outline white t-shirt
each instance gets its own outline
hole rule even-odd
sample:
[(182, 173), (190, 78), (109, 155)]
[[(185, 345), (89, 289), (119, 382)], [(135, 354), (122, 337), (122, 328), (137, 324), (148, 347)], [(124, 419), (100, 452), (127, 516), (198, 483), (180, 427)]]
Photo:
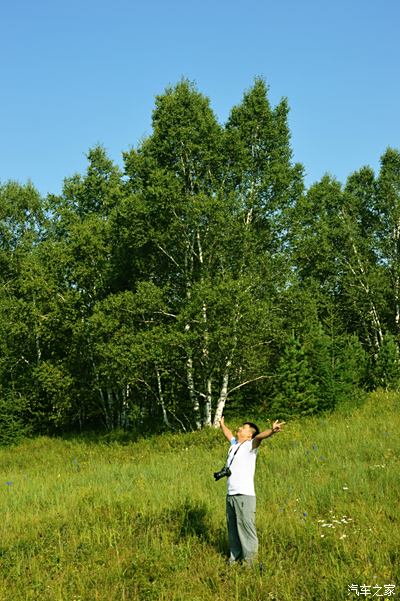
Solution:
[[(258, 448), (252, 449), (252, 439), (239, 444), (235, 438), (232, 438), (226, 465), (230, 467), (231, 475), (227, 480), (227, 495), (234, 495), (240, 494), (244, 495), (255, 496), (254, 479), (256, 460)], [(236, 454), (232, 462), (233, 455), (237, 449)]]

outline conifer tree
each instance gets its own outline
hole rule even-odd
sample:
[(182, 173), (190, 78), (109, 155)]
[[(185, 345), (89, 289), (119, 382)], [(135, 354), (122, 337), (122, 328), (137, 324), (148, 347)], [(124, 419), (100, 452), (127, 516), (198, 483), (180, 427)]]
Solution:
[(299, 416), (310, 415), (316, 412), (318, 407), (317, 390), (310, 368), (307, 357), (299, 340), (292, 336), (288, 340), (283, 350), (275, 375), (276, 379), (275, 394), (271, 408), (271, 413), (282, 419), (289, 419), (290, 417)]

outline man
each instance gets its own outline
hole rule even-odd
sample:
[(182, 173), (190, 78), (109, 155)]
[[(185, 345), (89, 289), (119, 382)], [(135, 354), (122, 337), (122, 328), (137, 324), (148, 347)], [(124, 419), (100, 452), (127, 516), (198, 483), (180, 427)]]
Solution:
[(254, 485), (254, 475), (258, 448), (263, 440), (282, 430), (284, 422), (274, 421), (271, 428), (260, 433), (258, 427), (253, 422), (246, 422), (238, 429), (236, 439), (226, 425), (222, 416), (220, 424), (221, 430), (231, 445), (228, 455), (226, 466), (230, 469), (231, 474), (227, 481), (227, 491), (226, 510), (230, 556), (228, 561), (232, 564), (240, 560), (251, 566), (258, 550), (258, 541), (255, 524), (256, 499)]

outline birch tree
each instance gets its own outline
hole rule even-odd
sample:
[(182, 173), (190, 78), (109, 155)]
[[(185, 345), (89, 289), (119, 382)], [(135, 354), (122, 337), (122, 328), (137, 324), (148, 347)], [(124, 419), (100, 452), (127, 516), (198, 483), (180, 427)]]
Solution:
[(397, 341), (400, 342), (400, 151), (389, 148), (381, 158), (381, 167), (377, 184), (377, 200), (376, 207), (378, 219), (378, 224), (376, 237), (378, 254), (381, 267), (388, 275), (387, 297), (389, 306), (393, 308), (389, 317), (388, 329), (397, 337)]
[(368, 168), (364, 168), (349, 177), (344, 191), (338, 182), (326, 176), (318, 183), (312, 186), (296, 207), (296, 224), (293, 230), (293, 244), (297, 275), (306, 286), (313, 286), (324, 295), (326, 306), (335, 306), (347, 332), (357, 334), (364, 341), (372, 355), (376, 355), (382, 343), (384, 330), (383, 309), (383, 274), (379, 264), (375, 244), (375, 237), (377, 216), (375, 209), (376, 185), (373, 172)]
[(0, 186), (0, 389), (2, 420), (4, 427), (8, 429), (15, 423), (23, 430), (24, 426), (20, 419), (30, 407), (30, 397), (37, 396), (32, 376), (33, 368), (40, 363), (42, 356), (42, 326), (40, 318), (40, 289), (37, 285), (36, 269), (37, 261), (31, 257), (40, 240), (44, 217), (41, 197), (32, 184), (23, 185), (10, 181)]
[(50, 196), (48, 200), (49, 221), (48, 232), (41, 249), (42, 256), (55, 281), (58, 308), (49, 320), (60, 342), (52, 354), (52, 361), (60, 362), (73, 379), (73, 394), (74, 402), (69, 413), (72, 422), (82, 425), (87, 421), (102, 420), (108, 428), (113, 426), (111, 416), (114, 412), (114, 407), (108, 408), (114, 401), (117, 409), (122, 392), (110, 389), (108, 378), (100, 379), (101, 367), (95, 362), (92, 344), (89, 334), (89, 320), (97, 304), (110, 293), (114, 276), (114, 259), (112, 250), (110, 228), (110, 214), (122, 197), (121, 175), (118, 169), (108, 158), (103, 148), (95, 147), (89, 151), (87, 171), (84, 175), (76, 175), (66, 180), (61, 196)]
[[(234, 273), (242, 293), (249, 292), (246, 302), (238, 302), (232, 322), (232, 331), (231, 352), (227, 356), (213, 425), (218, 426), (228, 395), (229, 382), (235, 373), (231, 387), (232, 392), (245, 385), (270, 377), (268, 346), (276, 336), (277, 320), (270, 306), (279, 304), (279, 295), (285, 289), (289, 277), (287, 256), (287, 235), (289, 211), (303, 191), (302, 166), (291, 162), (290, 134), (287, 121), (289, 108), (285, 98), (273, 109), (270, 105), (267, 88), (263, 80), (257, 79), (253, 87), (244, 94), (242, 102), (232, 109), (225, 130), (227, 164), (226, 171), (227, 187), (236, 199), (236, 215), (240, 225), (237, 238), (239, 242), (235, 249), (240, 249), (233, 264)], [(240, 341), (246, 340), (245, 351), (256, 348), (263, 354), (264, 362), (262, 366), (253, 356), (244, 370), (243, 355), (239, 360), (235, 350), (239, 336), (239, 324), (245, 314), (247, 320), (247, 330), (240, 332)], [(246, 374), (247, 378), (238, 378), (238, 374)]]
[[(208, 100), (196, 91), (189, 82), (183, 81), (174, 88), (167, 89), (164, 95), (157, 97), (153, 118), (153, 134), (135, 151), (125, 154), (125, 160), (131, 193), (141, 196), (143, 226), (147, 232), (146, 250), (149, 257), (147, 264), (153, 273), (146, 273), (156, 284), (169, 286), (170, 309), (168, 313), (176, 315), (175, 324), (185, 336), (184, 350), (185, 356), (184, 377), (196, 427), (201, 427), (203, 421), (210, 419), (202, 411), (210, 404), (209, 326), (208, 309), (205, 298), (196, 288), (196, 301), (193, 296), (194, 286), (200, 285), (200, 291), (211, 268), (206, 263), (206, 252), (207, 238), (210, 226), (210, 213), (220, 177), (220, 147), (221, 130), (209, 106)], [(201, 369), (195, 357), (197, 347), (201, 349)], [(196, 309), (190, 309), (196, 302)]]
[(276, 109), (270, 109), (265, 83), (257, 81), (253, 89), (246, 93), (242, 104), (235, 108), (225, 128), (219, 125), (206, 99), (186, 80), (157, 98), (153, 119), (153, 134), (137, 149), (124, 154), (132, 211), (142, 224), (143, 235), (141, 259), (148, 266), (143, 272), (155, 285), (168, 287), (170, 321), (179, 333), (184, 335), (183, 350), (185, 357), (178, 377), (185, 382), (195, 426), (218, 424), (229, 395), (249, 384), (268, 377), (268, 347), (274, 334), (271, 304), (285, 280), (282, 255), (284, 247), (285, 211), (301, 188), (301, 168), (290, 164), (289, 132), (287, 125), (287, 105), (284, 100)]

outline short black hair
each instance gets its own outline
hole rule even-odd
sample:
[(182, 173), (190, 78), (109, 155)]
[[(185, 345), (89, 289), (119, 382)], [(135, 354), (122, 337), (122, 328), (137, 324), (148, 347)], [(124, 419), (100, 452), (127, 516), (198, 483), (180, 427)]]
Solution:
[(258, 427), (255, 423), (251, 422), (244, 422), (243, 426), (244, 425), (248, 425), (252, 428), (253, 432), (253, 434), (252, 438), (253, 438), (260, 433), (258, 432), (260, 432)]

